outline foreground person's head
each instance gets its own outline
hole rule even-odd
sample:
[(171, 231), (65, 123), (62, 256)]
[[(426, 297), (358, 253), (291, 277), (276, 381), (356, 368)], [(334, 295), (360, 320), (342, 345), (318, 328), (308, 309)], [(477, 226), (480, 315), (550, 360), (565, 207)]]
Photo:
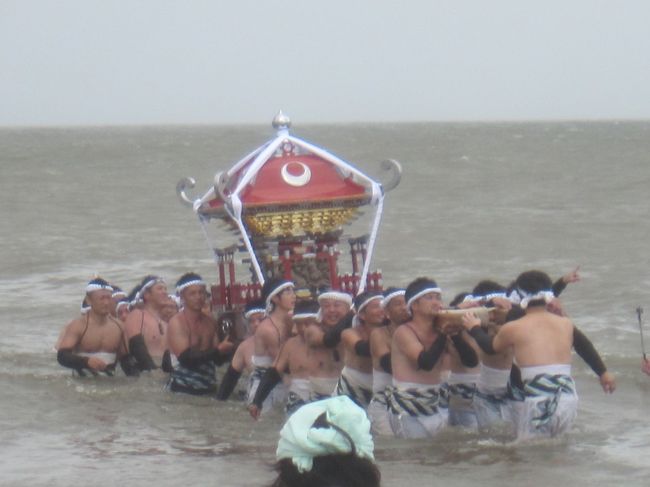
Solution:
[(290, 417), (282, 428), (276, 454), (278, 461), (276, 465), (278, 476), (271, 487), (378, 487), (380, 483), (380, 473), (374, 461), (374, 445), (370, 431), (370, 423), (365, 412), (346, 396), (338, 396), (304, 405)]

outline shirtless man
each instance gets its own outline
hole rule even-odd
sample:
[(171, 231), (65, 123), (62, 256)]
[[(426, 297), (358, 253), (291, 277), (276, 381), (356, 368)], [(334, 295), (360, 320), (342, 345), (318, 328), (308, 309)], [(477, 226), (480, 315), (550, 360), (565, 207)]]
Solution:
[(406, 438), (419, 438), (432, 437), (444, 428), (448, 421), (448, 411), (441, 397), (441, 387), (445, 376), (449, 369), (449, 357), (446, 351), (447, 338), (441, 330), (435, 328), (434, 321), (442, 307), (441, 292), (435, 281), (427, 278), (418, 278), (409, 284), (405, 293), (406, 304), (411, 316), (411, 320), (398, 327), (392, 336), (391, 357), (393, 376), (393, 386), (386, 389), (387, 402), (391, 413), (390, 418), (391, 427), (396, 436)]
[[(291, 281), (274, 278), (266, 281), (262, 289), (262, 295), (266, 305), (267, 316), (260, 323), (254, 335), (254, 350), (253, 363), (255, 367), (249, 397), (249, 406), (253, 407), (252, 402), (260, 382), (267, 369), (273, 365), (283, 345), (289, 338), (293, 324), (291, 318), (296, 300), (294, 285)], [(286, 389), (282, 384), (278, 384), (264, 403), (262, 412), (266, 412), (276, 405), (284, 405), (286, 398)]]
[(302, 301), (295, 306), (293, 321), (297, 334), (289, 338), (282, 348), (273, 366), (268, 369), (261, 380), (249, 410), (252, 417), (258, 419), (265, 399), (274, 387), (282, 381), (282, 376), (288, 373), (291, 377), (285, 410), (288, 416), (292, 414), (300, 407), (311, 400), (311, 389), (309, 377), (313, 364), (310, 355), (310, 351), (304, 336), (305, 327), (317, 322), (318, 303), (314, 302)]
[(128, 349), (123, 329), (120, 322), (110, 315), (113, 305), (111, 297), (112, 289), (106, 281), (100, 278), (95, 278), (89, 282), (86, 288), (86, 298), (90, 308), (85, 314), (68, 324), (58, 346), (57, 359), (60, 364), (74, 370), (81, 376), (85, 375), (85, 371), (90, 371), (94, 376), (101, 372), (112, 376), (118, 359), (126, 375), (137, 375), (137, 371), (130, 367), (128, 361)]
[[(566, 432), (571, 426), (577, 414), (578, 397), (571, 374), (571, 352), (574, 342), (575, 327), (569, 319), (548, 311), (546, 305), (555, 298), (550, 278), (541, 271), (528, 271), (521, 274), (515, 282), (521, 300), (520, 305), (525, 314), (522, 318), (506, 323), (493, 338), (489, 339), (481, 329), (475, 315), (467, 314), (462, 322), (483, 348), (491, 349), (494, 354), (511, 350), (521, 371), (523, 387), (514, 389), (514, 399), (511, 406), (517, 439), (544, 436), (555, 436)], [(614, 378), (609, 372), (605, 372), (599, 377), (605, 393), (612, 393), (615, 388)]]
[(408, 320), (409, 316), (404, 298), (405, 290), (392, 287), (384, 291), (381, 305), (386, 316), (384, 326), (375, 328), (370, 335), (370, 349), (373, 367), (373, 397), (367, 409), (368, 416), (371, 421), (371, 429), (374, 434), (389, 436), (393, 434), (390, 424), (388, 407), (386, 401), (385, 389), (392, 385), (391, 350), (392, 337), (398, 326)]
[[(264, 319), (265, 313), (265, 304), (263, 300), (258, 300), (247, 303), (244, 312), (244, 318), (247, 324), (248, 337), (240, 343), (236, 350), (232, 360), (221, 382), (217, 396), (218, 400), (227, 400), (232, 393), (241, 375), (245, 372), (250, 377), (254, 369), (253, 360), (255, 341), (255, 333), (260, 322)], [(251, 384), (249, 379), (246, 393), (248, 397)]]
[[(480, 365), (472, 405), (476, 418), (477, 425), (480, 431), (484, 432), (494, 427), (510, 424), (508, 384), (510, 379), (513, 357), (511, 350), (507, 350), (498, 354), (486, 354), (479, 346), (478, 351)], [(504, 312), (508, 312), (512, 306), (509, 300), (503, 299), (507, 291), (505, 287), (493, 281), (484, 280), (478, 283), (465, 301), (459, 305), (459, 308), (469, 308), (479, 306), (493, 305), (503, 311), (499, 313), (488, 323), (482, 325), (489, 336), (494, 336), (504, 323), (505, 319), (500, 319)]]
[(167, 340), (166, 336), (167, 324), (161, 316), (161, 312), (169, 300), (166, 283), (160, 277), (149, 275), (142, 280), (140, 289), (136, 297), (136, 302), (142, 300), (143, 304), (142, 308), (133, 310), (126, 318), (125, 326), (131, 352), (140, 370), (152, 370), (160, 367), (167, 347)]
[(363, 292), (354, 299), (356, 314), (353, 320), (353, 327), (343, 330), (341, 337), (341, 342), (343, 353), (344, 364), (336, 391), (337, 395), (346, 395), (361, 407), (365, 409), (368, 405), (372, 397), (373, 370), (370, 352), (370, 335), (373, 330), (382, 325), (385, 317), (381, 303), (383, 296), (379, 293)]
[(334, 393), (343, 367), (342, 354), (340, 344), (342, 331), (351, 325), (353, 315), (350, 311), (352, 303), (352, 297), (347, 293), (331, 290), (319, 293), (318, 302), (320, 307), (319, 314), (319, 322), (308, 325), (305, 329), (305, 338), (310, 348), (310, 353), (315, 365), (311, 373), (310, 379), (312, 390), (312, 401), (331, 397)]
[(228, 355), (234, 345), (228, 341), (219, 342), (216, 330), (216, 321), (202, 312), (202, 308), (207, 297), (206, 286), (200, 275), (193, 273), (187, 273), (182, 276), (177, 283), (177, 288), (184, 304), (184, 308), (171, 319), (168, 329), (168, 344), (172, 355), (177, 361), (172, 370), (169, 383), (169, 389), (174, 392), (179, 392), (196, 395), (216, 394), (217, 390), (216, 373), (216, 366), (228, 360)]

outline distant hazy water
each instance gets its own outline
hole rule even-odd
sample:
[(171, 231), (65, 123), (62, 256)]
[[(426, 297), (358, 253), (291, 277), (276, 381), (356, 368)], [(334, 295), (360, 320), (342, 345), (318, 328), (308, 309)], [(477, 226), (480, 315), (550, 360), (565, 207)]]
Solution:
[[(590, 336), (619, 380), (616, 395), (606, 398), (592, 373), (576, 358), (574, 363), (581, 403), (575, 430), (565, 439), (522, 446), (451, 430), (435, 442), (378, 441), (377, 454), (385, 485), (425, 484), (502, 486), (505, 482), (533, 485), (568, 483), (579, 485), (647, 485), (650, 429), (646, 415), (650, 396), (650, 378), (639, 374), (640, 344), (634, 307), (649, 304), (650, 123), (501, 123), (497, 124), (398, 124), (295, 127), (294, 133), (328, 149), (375, 176), (380, 159), (397, 158), (405, 167), (401, 185), (388, 196), (374, 266), (383, 270), (385, 283), (403, 285), (422, 273), (438, 279), (447, 299), (487, 276), (507, 283), (525, 268), (542, 268), (556, 278), (580, 263), (584, 280), (566, 289), (563, 300), (574, 321)], [(218, 277), (196, 219), (176, 198), (174, 186), (183, 175), (197, 178), (197, 196), (208, 189), (216, 171), (224, 169), (272, 136), (271, 127), (196, 127), (0, 130), (0, 311), (2, 319), (0, 386), (0, 485), (62, 486), (77, 482), (175, 487), (183, 482), (236, 486), (269, 484), (281, 415), (253, 424), (240, 403), (174, 396), (161, 391), (161, 377), (80, 382), (56, 364), (51, 348), (61, 327), (77, 314), (86, 280), (96, 272), (127, 289), (149, 271), (173, 280), (186, 270), (197, 270), (212, 282)], [(366, 233), (367, 219), (355, 223), (353, 234)]]

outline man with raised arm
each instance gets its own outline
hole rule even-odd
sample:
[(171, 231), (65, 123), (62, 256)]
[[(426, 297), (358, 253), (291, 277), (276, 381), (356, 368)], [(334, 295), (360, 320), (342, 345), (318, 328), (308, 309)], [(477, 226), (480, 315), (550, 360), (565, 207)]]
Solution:
[(172, 358), (173, 367), (168, 386), (171, 391), (196, 395), (204, 395), (217, 394), (216, 367), (229, 359), (229, 353), (234, 345), (227, 340), (220, 343), (216, 330), (216, 322), (213, 318), (206, 315), (202, 311), (207, 295), (206, 285), (199, 274), (191, 273), (185, 273), (178, 281), (176, 285), (177, 291), (182, 300), (183, 306), (182, 310), (171, 319), (168, 329), (168, 343)]
[(166, 282), (161, 278), (153, 275), (149, 275), (143, 278), (138, 292), (135, 298), (136, 302), (142, 301), (142, 307), (131, 311), (127, 316), (125, 326), (130, 350), (137, 363), (138, 368), (142, 371), (155, 369), (161, 366), (164, 353), (167, 349), (167, 339), (166, 335), (168, 323), (161, 317), (164, 308), (169, 301)]
[[(482, 330), (476, 316), (468, 313), (462, 322), (486, 353), (501, 353), (511, 349), (515, 360), (521, 370), (522, 383), (520, 387), (511, 384), (513, 393), (511, 408), (517, 439), (544, 436), (555, 436), (566, 432), (571, 426), (577, 414), (578, 397), (571, 373), (571, 356), (576, 330), (570, 319), (547, 310), (547, 304), (555, 299), (550, 278), (545, 273), (533, 270), (520, 274), (515, 282), (517, 292), (521, 299), (519, 304), (525, 313), (523, 317), (507, 323), (491, 338)], [(612, 393), (615, 387), (614, 377), (605, 369), (600, 375), (600, 381), (605, 393)]]
[(108, 375), (113, 375), (118, 359), (126, 375), (137, 375), (137, 370), (133, 369), (128, 360), (128, 349), (121, 323), (111, 315), (113, 304), (111, 296), (113, 291), (108, 282), (100, 278), (90, 280), (86, 288), (86, 300), (90, 309), (67, 325), (58, 345), (57, 360), (61, 365), (72, 369), (82, 376), (89, 372), (94, 375), (101, 373)]

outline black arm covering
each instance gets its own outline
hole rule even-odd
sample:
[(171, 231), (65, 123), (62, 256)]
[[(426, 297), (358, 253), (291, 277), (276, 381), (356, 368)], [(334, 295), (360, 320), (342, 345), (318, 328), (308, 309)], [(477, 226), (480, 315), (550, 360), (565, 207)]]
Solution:
[(461, 333), (451, 336), (452, 341), (455, 347), (459, 354), (461, 363), (464, 366), (469, 368), (476, 367), (479, 362), (478, 356), (475, 350), (474, 350), (464, 339)]
[(242, 373), (234, 369), (232, 365), (230, 365), (222, 379), (220, 386), (217, 393), (217, 400), (227, 400), (232, 393)]
[(264, 401), (276, 385), (282, 381), (282, 378), (276, 368), (270, 366), (261, 379), (252, 403), (256, 406), (261, 409)]
[(119, 358), (120, 366), (125, 374), (125, 375), (130, 376), (139, 376), (140, 370), (135, 358), (131, 354), (126, 354)]
[(129, 343), (129, 350), (132, 356), (135, 358), (138, 368), (143, 371), (156, 369), (157, 367), (150, 355), (147, 348), (142, 334), (138, 334), (130, 338)]
[(212, 361), (218, 364), (222, 363), (223, 359), (219, 351), (215, 349), (211, 349), (204, 351), (195, 350), (188, 348), (178, 356), (179, 363), (185, 367), (194, 368), (208, 361)]
[(391, 374), (392, 374), (392, 367), (391, 356), (390, 352), (385, 354), (380, 358), (379, 362), (381, 367), (386, 373)]
[(368, 341), (360, 340), (355, 343), (354, 351), (355, 350), (356, 355), (363, 357), (371, 357), (370, 349), (370, 345)]
[(323, 339), (323, 343), (326, 347), (330, 348), (334, 348), (339, 344), (341, 337), (342, 332), (346, 329), (351, 327), (354, 314), (350, 311), (336, 326), (326, 331)]
[(428, 371), (432, 370), (444, 351), (446, 344), (446, 335), (440, 334), (428, 350), (424, 350), (419, 354), (417, 362), (419, 369)]
[(559, 297), (562, 292), (566, 289), (567, 285), (567, 283), (562, 279), (564, 278), (559, 278), (552, 286), (552, 290), (555, 297)]
[(578, 328), (574, 326), (573, 333), (573, 346), (576, 352), (590, 367), (599, 377), (608, 370), (607, 369), (602, 360), (599, 354), (591, 342)]
[(478, 324), (470, 330), (469, 333), (475, 340), (479, 346), (486, 354), (491, 355), (495, 355), (497, 352), (494, 351), (492, 344), (493, 338), (488, 335)]
[(83, 369), (88, 368), (88, 358), (73, 353), (71, 349), (60, 349), (57, 353), (57, 360), (62, 366), (70, 368), (79, 371)]

